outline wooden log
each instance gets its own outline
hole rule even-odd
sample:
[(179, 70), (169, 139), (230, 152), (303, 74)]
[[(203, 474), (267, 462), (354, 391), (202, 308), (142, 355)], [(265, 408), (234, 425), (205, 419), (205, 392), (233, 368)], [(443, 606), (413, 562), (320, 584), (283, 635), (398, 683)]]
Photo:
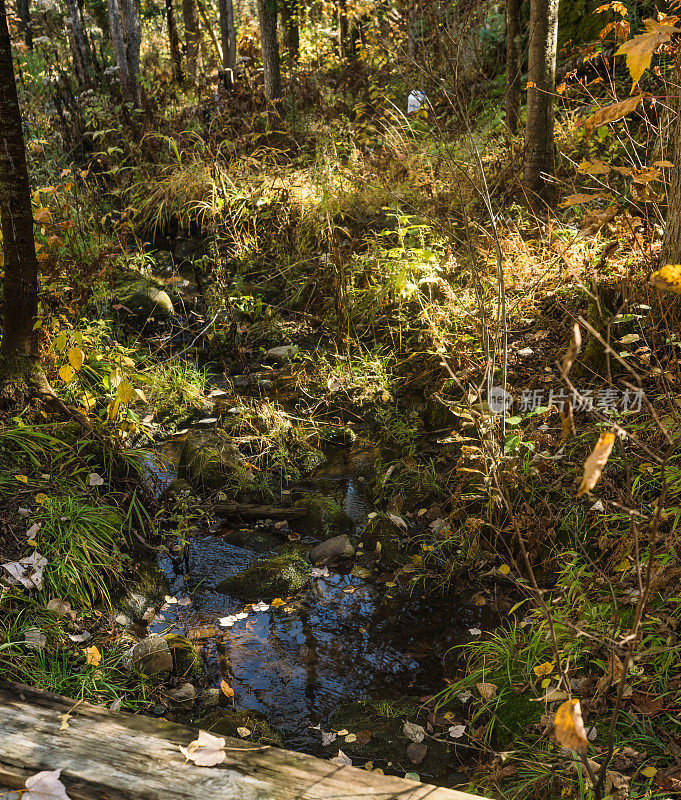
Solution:
[[(40, 771), (61, 769), (61, 779), (71, 800), (244, 800), (359, 800), (363, 798), (396, 800), (483, 800), (476, 796), (351, 767), (341, 767), (315, 757), (227, 738), (225, 762), (215, 767), (199, 767), (185, 760), (177, 747), (197, 739), (198, 730), (154, 718), (112, 711), (17, 684), (0, 682), (0, 784), (22, 789), (26, 779)], [(67, 727), (60, 731), (65, 714), (70, 714)]]
[(272, 506), (230, 502), (219, 502), (213, 504), (212, 508), (216, 515), (223, 518), (240, 517), (244, 519), (269, 519), (283, 520), (301, 518), (307, 515), (307, 510), (303, 509), (287, 507), (281, 508)]

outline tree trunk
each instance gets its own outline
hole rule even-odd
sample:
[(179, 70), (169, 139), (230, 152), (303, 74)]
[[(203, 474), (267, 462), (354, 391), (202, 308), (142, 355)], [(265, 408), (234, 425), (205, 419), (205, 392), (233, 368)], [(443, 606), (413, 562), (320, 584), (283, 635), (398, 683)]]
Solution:
[(172, 0), (165, 0), (166, 13), (171, 61), (173, 81), (178, 82), (182, 80), (183, 74), (179, 38)]
[(37, 343), (33, 328), (38, 311), (38, 294), (37, 261), (35, 251), (30, 186), (27, 168), (20, 110), (17, 96), (5, 4), (5, 0), (0, 0), (0, 213), (2, 225), (4, 261), (3, 302), (4, 325), (0, 353), (4, 364), (35, 358), (37, 351)]
[[(667, 137), (668, 143), (664, 158), (675, 165), (670, 170), (668, 183), (666, 187), (667, 201), (667, 215), (662, 246), (660, 254), (660, 267), (669, 264), (681, 264), (681, 119), (681, 98), (677, 98), (675, 103), (676, 117), (670, 124), (671, 135)], [(677, 72), (674, 84), (678, 86), (679, 73)]]
[(200, 47), (200, 35), (198, 13), (196, 0), (182, 0), (182, 12), (185, 31), (187, 73), (192, 83), (196, 85), (197, 79), (199, 49)]
[(81, 17), (78, 5), (77, 0), (66, 0), (69, 17), (70, 35), (70, 40), (75, 74), (80, 86), (86, 87), (90, 84), (89, 71), (89, 50), (81, 21)]
[(558, 12), (559, 0), (531, 0), (530, 17), (530, 34), (527, 103), (526, 144), (524, 166), (524, 186), (530, 197), (530, 203), (536, 207), (538, 200), (550, 205), (555, 197), (555, 187), (551, 180), (555, 165), (554, 122), (553, 96), (555, 91), (555, 76)]
[(129, 70), (120, 12), (118, 0), (108, 0), (109, 20), (109, 26), (111, 39), (116, 59), (122, 89), (124, 94), (130, 94), (130, 85)]
[(298, 0), (282, 0), (281, 7), (281, 18), (284, 42), (284, 46), (287, 54), (289, 64), (291, 65), (297, 62), (299, 54), (299, 22), (300, 12)]
[[(197, 0), (197, 6), (203, 28), (207, 31), (214, 48), (219, 63), (222, 63), (224, 58), (220, 43), (217, 38), (210, 20), (207, 13), (203, 0)], [(207, 52), (203, 50), (203, 55), (204, 61), (208, 61), (209, 59)], [(202, 36), (202, 48), (203, 46), (204, 40)]]
[(348, 54), (347, 49), (348, 26), (347, 5), (347, 0), (338, 0), (337, 12), (338, 16), (338, 40), (339, 54), (341, 59), (346, 59)]
[(141, 101), (139, 79), (140, 52), (142, 35), (139, 14), (135, 0), (121, 0), (121, 10), (125, 35), (125, 52), (128, 70), (129, 93), (137, 106)]
[(226, 86), (231, 87), (234, 83), (236, 63), (236, 38), (235, 34), (233, 4), (232, 0), (218, 0), (221, 39), (222, 43), (222, 63), (224, 75), (224, 81)]
[(507, 71), (505, 105), (506, 111), (506, 124), (511, 134), (515, 134), (518, 128), (521, 110), (521, 70), (520, 66), (521, 38), (521, 14), (522, 0), (506, 0), (506, 51)]
[(23, 35), (25, 44), (29, 49), (33, 49), (32, 31), (30, 15), (29, 0), (17, 0), (17, 12), (20, 19), (20, 28)]
[(261, 39), (261, 44), (264, 78), (264, 84), (265, 94), (268, 100), (273, 101), (279, 99), (282, 95), (279, 49), (277, 34), (277, 0), (257, 0), (257, 4)]

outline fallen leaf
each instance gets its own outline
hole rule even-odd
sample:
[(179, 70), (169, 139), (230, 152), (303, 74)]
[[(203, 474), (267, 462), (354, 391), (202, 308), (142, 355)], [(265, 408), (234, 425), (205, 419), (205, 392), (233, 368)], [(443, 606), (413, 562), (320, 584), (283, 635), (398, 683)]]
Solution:
[(251, 730), (246, 727), (241, 726), (237, 728), (237, 734), (242, 738), (246, 738), (251, 735)]
[(100, 664), (102, 657), (100, 651), (95, 645), (84, 648), (82, 651), (85, 656), (86, 664), (92, 665), (96, 666)]
[(24, 641), (29, 648), (35, 650), (42, 650), (45, 646), (47, 641), (45, 636), (37, 627), (29, 627), (24, 632)]
[(352, 766), (352, 761), (343, 751), (339, 749), (337, 756), (330, 759), (330, 762), (342, 767), (345, 766)]
[(2, 566), (10, 575), (10, 582), (16, 585), (22, 585), (28, 589), (35, 588), (39, 590), (42, 588), (42, 578), (44, 567), (48, 564), (47, 559), (35, 551), (32, 555), (15, 562), (4, 563)]
[(322, 731), (321, 734), (322, 745), (327, 746), (337, 739), (337, 735), (336, 732), (328, 732)]
[(110, 711), (117, 711), (119, 710), (122, 703), (122, 698), (118, 698), (113, 701), (112, 702), (108, 707)]
[(547, 661), (534, 667), (533, 671), (537, 677), (541, 677), (547, 675), (551, 673), (555, 667), (555, 662), (551, 661), (552, 662)]
[(69, 800), (64, 784), (60, 780), (61, 768), (53, 771), (42, 771), (31, 777), (26, 780), (25, 785), (28, 791), (23, 794), (22, 800)]
[(355, 733), (350, 733), (344, 737), (346, 743), (352, 743), (356, 742), (357, 738)]
[(507, 564), (502, 564), (498, 569), (499, 573), (503, 575), (507, 575), (510, 573), (511, 569), (509, 565)]
[(408, 721), (403, 724), (403, 734), (413, 742), (417, 743), (422, 742), (425, 737), (425, 729), (420, 725)]
[(271, 601), (271, 605), (273, 608), (277, 608), (286, 605), (286, 601), (280, 598), (275, 598)]
[(99, 486), (103, 485), (104, 481), (103, 477), (94, 472), (89, 474), (88, 479), (88, 485), (93, 486)]
[(169, 604), (177, 604), (177, 599), (173, 596), (166, 595), (164, 598), (165, 602)]
[(481, 629), (477, 628), (473, 628), (469, 629), (469, 634), (473, 636), (478, 636), (482, 633)]
[(599, 480), (603, 469), (606, 464), (615, 442), (615, 434), (611, 432), (606, 432), (600, 436), (594, 449), (585, 462), (583, 476), (582, 480), (576, 495), (578, 498), (591, 491)]
[(371, 732), (369, 729), (360, 731), (356, 735), (356, 743), (361, 746), (368, 744), (372, 736)]
[(261, 601), (257, 603), (252, 605), (252, 610), (256, 612), (263, 612), (269, 610), (270, 606), (263, 602)]
[(198, 739), (193, 741), (186, 747), (180, 746), (180, 750), (187, 760), (193, 761), (198, 766), (214, 766), (223, 762), (226, 758), (225, 745), (225, 739), (220, 737), (213, 736), (205, 731), (200, 729)]
[(52, 598), (47, 605), (47, 609), (54, 612), (59, 616), (69, 616), (72, 611), (71, 604), (67, 601), (63, 600), (60, 598)]
[(477, 683), (476, 686), (481, 696), (484, 700), (489, 701), (493, 699), (496, 695), (498, 690), (498, 686), (491, 683), (483, 682), (481, 683)]
[(356, 588), (353, 586), (347, 586), (342, 589), (343, 593), (351, 594), (355, 592)]
[[(412, 772), (406, 772), (404, 778), (407, 780), (411, 780), (416, 782), (420, 782), (420, 776), (418, 773)], [(376, 772), (381, 772), (381, 774), (383, 774), (382, 770), (376, 770)]]
[(228, 698), (233, 697), (235, 693), (233, 688), (223, 679), (220, 684), (220, 689), (223, 694)]
[(67, 730), (70, 726), (69, 721), (73, 716), (69, 713), (65, 713), (60, 715), (59, 714), (60, 724), (60, 731)]
[(86, 641), (91, 638), (91, 634), (86, 631), (79, 634), (69, 634), (68, 638), (75, 643), (81, 643)]
[(465, 725), (457, 725), (449, 727), (448, 732), (450, 737), (455, 738), (460, 738), (464, 735), (466, 727)]
[(405, 520), (397, 515), (388, 512), (388, 518), (398, 527), (406, 531), (407, 527)]
[(178, 605), (183, 606), (187, 606), (191, 604), (191, 599), (188, 597), (183, 597), (177, 600)]
[(649, 766), (645, 767), (641, 770), (641, 774), (648, 778), (652, 778), (657, 774), (658, 770), (655, 767)]
[(340, 730), (336, 733), (340, 736), (343, 737), (349, 734), (349, 731), (346, 729), (344, 728)]
[(562, 703), (557, 710), (554, 721), (554, 731), (557, 739), (562, 746), (580, 752), (585, 752), (588, 741), (582, 717), (580, 702), (575, 698)]
[(407, 747), (407, 755), (412, 763), (418, 765), (423, 761), (427, 754), (428, 749), (426, 743), (412, 741)]

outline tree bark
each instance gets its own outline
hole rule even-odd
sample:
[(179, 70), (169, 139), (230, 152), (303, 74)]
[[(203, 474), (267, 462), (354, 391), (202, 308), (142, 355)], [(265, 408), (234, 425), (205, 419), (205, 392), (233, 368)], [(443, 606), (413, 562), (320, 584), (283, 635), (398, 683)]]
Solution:
[(257, 0), (257, 4), (261, 39), (262, 59), (263, 63), (265, 96), (271, 101), (279, 99), (282, 95), (279, 49), (277, 34), (277, 0)]
[(233, 4), (232, 0), (218, 0), (218, 5), (220, 25), (220, 30), (222, 46), (222, 63), (224, 74), (225, 86), (232, 86), (234, 82), (236, 63), (236, 38), (234, 24), (234, 17)]
[(70, 35), (70, 40), (75, 74), (80, 86), (85, 87), (89, 86), (90, 82), (89, 70), (90, 62), (90, 55), (81, 20), (80, 11), (78, 5), (77, 0), (66, 0), (69, 17)]
[(172, 70), (173, 81), (178, 82), (182, 80), (183, 76), (181, 53), (176, 21), (173, 7), (172, 0), (165, 0), (166, 14)]
[(29, 0), (17, 0), (17, 12), (20, 19), (20, 28), (23, 35), (25, 44), (29, 49), (33, 49), (32, 31), (30, 13)]
[(551, 180), (555, 165), (554, 124), (554, 103), (558, 13), (559, 0), (531, 0), (530, 15), (530, 33), (527, 104), (526, 142), (524, 166), (524, 186), (530, 197), (530, 203), (536, 207), (539, 200), (551, 205), (555, 196), (555, 187)]
[(506, 51), (507, 71), (505, 105), (506, 113), (506, 124), (511, 134), (516, 134), (519, 125), (521, 109), (521, 61), (520, 57), (521, 47), (521, 14), (522, 0), (507, 0), (506, 7)]
[(136, 105), (140, 105), (141, 101), (139, 79), (140, 52), (142, 35), (139, 14), (135, 0), (121, 0), (121, 11), (125, 36), (125, 52), (128, 69), (129, 92)]
[[(203, 28), (207, 31), (214, 48), (219, 63), (222, 63), (223, 59), (223, 54), (220, 43), (217, 38), (210, 20), (207, 13), (203, 0), (197, 0), (197, 7)], [(204, 62), (210, 60), (205, 49), (203, 51)], [(203, 47), (204, 40), (202, 36), (201, 42)]]
[[(675, 104), (676, 118), (670, 123), (671, 134), (668, 138), (667, 150), (664, 154), (665, 160), (671, 161), (674, 165), (670, 170), (668, 183), (666, 188), (667, 200), (667, 215), (662, 246), (660, 254), (660, 265), (673, 264), (681, 264), (681, 120), (681, 98), (677, 97)], [(677, 87), (681, 78), (681, 74), (677, 71), (674, 83)], [(673, 90), (674, 94), (678, 94), (678, 90)]]
[(338, 0), (337, 10), (338, 20), (338, 40), (339, 54), (341, 59), (346, 59), (348, 54), (347, 42), (348, 34), (347, 0)]
[(3, 302), (3, 331), (0, 354), (4, 363), (35, 358), (37, 351), (37, 341), (33, 328), (38, 311), (38, 271), (35, 251), (30, 186), (27, 167), (21, 117), (16, 88), (6, 11), (5, 0), (0, 0), (0, 213), (2, 226), (4, 261)]
[(125, 44), (121, 19), (121, 15), (118, 0), (108, 0), (109, 20), (109, 26), (111, 39), (119, 73), (119, 77), (124, 94), (129, 94), (130, 88), (129, 71)]
[(185, 31), (187, 73), (192, 83), (196, 85), (197, 79), (199, 50), (200, 46), (200, 38), (199, 21), (196, 0), (182, 0), (182, 12)]
[(299, 40), (299, 19), (300, 15), (299, 0), (282, 0), (281, 7), (281, 18), (284, 42), (284, 46), (287, 54), (289, 64), (293, 64), (298, 61), (300, 41)]

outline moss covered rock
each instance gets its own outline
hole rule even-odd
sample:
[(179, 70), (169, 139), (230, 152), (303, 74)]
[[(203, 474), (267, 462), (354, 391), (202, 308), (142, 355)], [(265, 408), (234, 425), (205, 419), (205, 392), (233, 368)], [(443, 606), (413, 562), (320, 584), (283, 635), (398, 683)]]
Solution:
[(195, 646), (187, 637), (176, 634), (169, 634), (164, 637), (172, 654), (174, 671), (177, 676), (188, 679), (193, 678), (201, 678), (205, 672), (204, 664)]
[(269, 724), (262, 713), (252, 710), (216, 709), (197, 717), (193, 721), (194, 725), (215, 735), (239, 738), (238, 728), (246, 728), (251, 731), (250, 736), (246, 737), (246, 741), (257, 742), (283, 748), (284, 744), (282, 736), (274, 727)]
[(172, 300), (166, 291), (143, 279), (137, 283), (130, 294), (123, 300), (123, 304), (131, 310), (136, 318), (136, 324), (143, 326), (151, 319), (158, 320), (164, 320), (174, 315), (175, 311)]
[(296, 508), (305, 508), (308, 515), (297, 524), (306, 533), (319, 539), (329, 539), (344, 534), (352, 534), (354, 525), (352, 519), (344, 512), (336, 500), (330, 497), (322, 495), (309, 495), (302, 498), (295, 503)]
[(223, 541), (238, 547), (260, 553), (275, 549), (280, 543), (278, 539), (273, 535), (265, 531), (251, 530), (243, 530), (239, 531), (234, 531), (222, 537)]
[(221, 443), (203, 434), (192, 432), (187, 436), (180, 453), (178, 468), (178, 476), (187, 480), (194, 488), (221, 488), (228, 484), (240, 484), (248, 481), (249, 477), (245, 468), (241, 463), (238, 451), (230, 442), (226, 441)]
[(299, 552), (290, 551), (269, 558), (265, 558), (221, 581), (217, 586), (217, 590), (243, 600), (269, 599), (293, 594), (308, 582), (310, 573), (310, 564)]

